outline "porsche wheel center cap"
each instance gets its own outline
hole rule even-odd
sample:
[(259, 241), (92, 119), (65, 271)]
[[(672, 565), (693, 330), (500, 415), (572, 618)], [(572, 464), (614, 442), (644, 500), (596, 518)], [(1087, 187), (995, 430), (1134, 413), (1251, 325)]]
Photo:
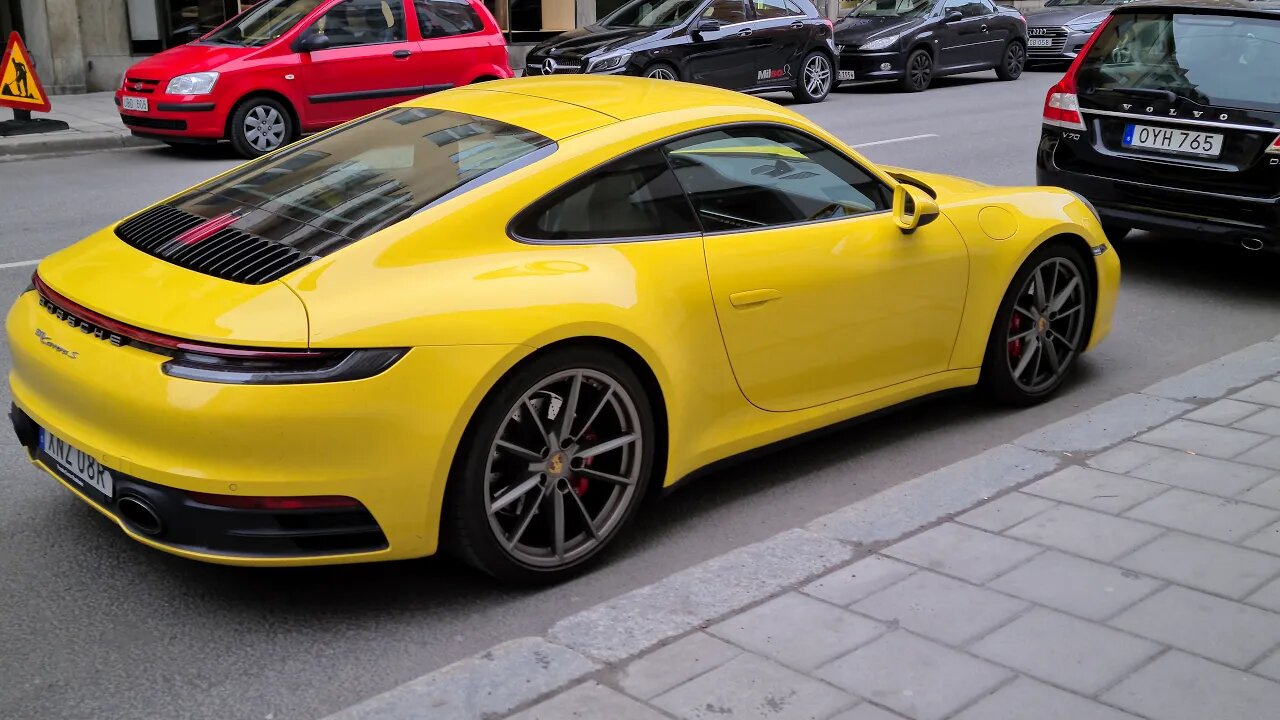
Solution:
[(564, 453), (558, 452), (551, 455), (548, 460), (547, 469), (549, 474), (556, 476), (562, 476), (567, 468), (567, 462)]

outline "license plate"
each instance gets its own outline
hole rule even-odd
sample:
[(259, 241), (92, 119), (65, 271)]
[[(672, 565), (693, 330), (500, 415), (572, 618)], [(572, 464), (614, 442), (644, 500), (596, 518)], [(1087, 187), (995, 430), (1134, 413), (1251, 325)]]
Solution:
[(109, 499), (113, 497), (114, 482), (110, 472), (99, 461), (46, 430), (40, 429), (40, 449), (53, 459), (56, 466), (63, 474), (82, 486), (92, 487)]
[(1038, 48), (1051, 47), (1054, 39), (1046, 37), (1033, 37), (1028, 39), (1028, 48)]
[(849, 70), (839, 70), (837, 76), (837, 80), (855, 80), (855, 71)]
[(1224, 136), (1220, 134), (1199, 132), (1134, 124), (1127, 124), (1123, 140), (1123, 146), (1207, 157), (1219, 157)]
[(145, 112), (149, 112), (149, 102), (148, 98), (129, 96), (122, 96), (122, 108), (126, 110)]

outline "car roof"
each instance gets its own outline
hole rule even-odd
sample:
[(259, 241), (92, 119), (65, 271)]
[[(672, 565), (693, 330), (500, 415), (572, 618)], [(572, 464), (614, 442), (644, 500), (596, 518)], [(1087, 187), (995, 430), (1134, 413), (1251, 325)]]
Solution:
[(1155, 11), (1174, 12), (1188, 12), (1200, 14), (1213, 14), (1242, 15), (1260, 17), (1280, 17), (1280, 1), (1274, 0), (1136, 0), (1138, 1), (1115, 7), (1112, 14), (1146, 13)]
[(712, 87), (681, 82), (660, 81), (624, 76), (565, 75), (561, 76), (539, 76), (489, 82), (427, 96), (406, 104), (453, 110), (501, 120), (533, 131), (555, 140), (618, 121), (695, 107), (724, 107), (744, 111), (765, 111), (775, 115), (780, 110), (776, 104), (744, 94)]

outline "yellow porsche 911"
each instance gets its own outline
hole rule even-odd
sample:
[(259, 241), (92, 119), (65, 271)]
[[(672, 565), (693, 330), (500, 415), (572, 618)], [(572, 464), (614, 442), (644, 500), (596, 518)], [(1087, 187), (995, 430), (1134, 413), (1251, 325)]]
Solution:
[(551, 581), (580, 570), (620, 533), (644, 497), (714, 461), (936, 391), (980, 384), (1001, 400), (1027, 405), (1053, 394), (1083, 354), (1109, 332), (1120, 266), (1087, 202), (1051, 188), (998, 188), (949, 177), (879, 168), (806, 119), (766, 101), (699, 86), (631, 78), (546, 77), (502, 81), (440, 93), (389, 109), (281, 150), (170, 198), (45, 259), (8, 316), (14, 427), (33, 462), (142, 543), (188, 558), (240, 565), (300, 565), (419, 558), (443, 548), (501, 579)]

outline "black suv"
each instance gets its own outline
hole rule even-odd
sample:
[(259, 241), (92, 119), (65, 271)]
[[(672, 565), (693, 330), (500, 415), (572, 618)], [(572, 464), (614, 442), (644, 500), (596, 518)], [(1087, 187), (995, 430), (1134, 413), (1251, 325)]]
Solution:
[(570, 73), (627, 74), (666, 80), (683, 80), (748, 92), (791, 91), (800, 102), (819, 102), (829, 94), (835, 78), (832, 22), (822, 18), (810, 0), (668, 0), (658, 3), (651, 0), (633, 0), (594, 24), (560, 34), (534, 47), (526, 57), (525, 76)]
[(1280, 1), (1194, 0), (1171, 2), (1141, 1), (1115, 8), (1067, 73), (1046, 97), (1042, 136), (1037, 155), (1037, 182), (1071, 189), (1093, 202), (1113, 241), (1135, 228), (1163, 230), (1236, 244), (1250, 250), (1280, 250)]

